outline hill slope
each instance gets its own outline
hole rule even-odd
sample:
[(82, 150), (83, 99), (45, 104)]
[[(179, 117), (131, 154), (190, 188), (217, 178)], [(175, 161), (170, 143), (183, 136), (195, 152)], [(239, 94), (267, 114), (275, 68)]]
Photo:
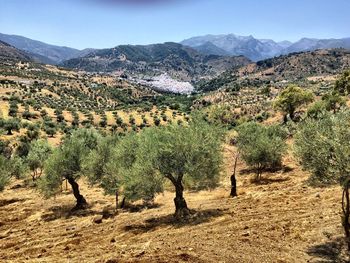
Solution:
[(21, 51), (10, 45), (9, 44), (2, 41), (0, 41), (0, 61), (1, 63), (10, 62), (17, 62), (21, 61), (25, 62), (27, 61), (31, 61), (31, 58), (28, 53), (27, 55), (26, 53)]
[(350, 50), (342, 49), (326, 49), (324, 50), (320, 50), (296, 53), (291, 53), (291, 54), (265, 60), (250, 64), (241, 68), (226, 72), (217, 77), (207, 81), (202, 82), (197, 85), (197, 89), (203, 91), (212, 91), (231, 84), (239, 85), (240, 82), (250, 83), (253, 87), (255, 83), (279, 82), (280, 81), (295, 82), (304, 80), (310, 77), (327, 76), (335, 75), (341, 73), (345, 70), (350, 68)]
[(86, 52), (90, 52), (92, 50), (83, 50), (81, 51), (73, 48), (57, 46), (48, 44), (21, 36), (13, 35), (9, 35), (0, 33), (0, 40), (4, 42), (8, 43), (18, 49), (25, 51), (29, 53), (38, 60), (43, 63), (48, 64), (57, 64), (63, 61), (86, 54)]

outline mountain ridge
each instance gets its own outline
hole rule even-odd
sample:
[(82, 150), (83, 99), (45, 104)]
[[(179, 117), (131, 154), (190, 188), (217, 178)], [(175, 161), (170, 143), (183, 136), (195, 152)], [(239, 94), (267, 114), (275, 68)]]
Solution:
[[(208, 42), (220, 49), (224, 50), (230, 55), (242, 55), (254, 61), (258, 61), (291, 53), (305, 51), (311, 51), (319, 49), (342, 48), (350, 49), (350, 38), (342, 38), (338, 39), (334, 38), (327, 39), (307, 38), (303, 38), (295, 42), (294, 43), (286, 40), (277, 42), (270, 39), (255, 39), (252, 35), (246, 36), (240, 36), (233, 34), (223, 34), (219, 35), (208, 35), (193, 37), (179, 42), (184, 45), (189, 46), (199, 51), (203, 52), (201, 45)], [(210, 50), (207, 50), (206, 54), (210, 54)]]
[(88, 49), (80, 50), (64, 46), (58, 46), (46, 43), (41, 41), (35, 40), (22, 36), (16, 35), (12, 35), (0, 33), (0, 40), (11, 45), (12, 46), (18, 49), (29, 53), (40, 62), (47, 64), (58, 64), (66, 60), (83, 55), (86, 55), (87, 51), (94, 50), (92, 49)]

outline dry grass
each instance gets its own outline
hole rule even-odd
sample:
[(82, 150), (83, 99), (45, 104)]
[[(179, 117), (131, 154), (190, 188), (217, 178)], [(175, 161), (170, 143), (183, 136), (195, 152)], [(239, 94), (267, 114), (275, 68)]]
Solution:
[[(90, 203), (90, 207), (84, 211), (73, 213), (69, 211), (74, 204), (73, 195), (65, 191), (54, 199), (44, 200), (34, 190), (22, 187), (13, 187), (22, 182), (13, 182), (11, 188), (0, 194), (0, 262), (260, 262), (347, 262), (343, 252), (343, 243), (340, 216), (340, 187), (334, 187), (322, 189), (309, 187), (305, 183), (308, 176), (297, 167), (291, 157), (285, 159), (286, 170), (272, 174), (264, 174), (262, 184), (251, 183), (252, 174), (247, 173), (246, 167), (240, 162), (238, 167), (239, 197), (232, 199), (228, 198), (229, 188), (229, 177), (225, 176), (220, 187), (214, 191), (203, 191), (198, 193), (186, 192), (185, 196), (189, 206), (195, 212), (187, 223), (174, 221), (173, 193), (167, 192), (156, 197), (156, 207), (148, 209), (139, 206), (111, 217), (104, 219), (101, 224), (94, 223), (93, 219), (107, 211), (113, 212), (114, 197), (104, 196), (99, 188), (90, 188), (82, 181), (80, 189)], [(231, 169), (232, 157), (227, 155), (227, 175)]]

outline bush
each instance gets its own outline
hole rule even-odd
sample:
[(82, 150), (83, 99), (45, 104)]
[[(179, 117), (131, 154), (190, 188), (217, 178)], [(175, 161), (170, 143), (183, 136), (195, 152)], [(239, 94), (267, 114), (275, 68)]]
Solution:
[(237, 145), (241, 156), (244, 161), (255, 170), (257, 182), (261, 179), (262, 172), (268, 168), (274, 169), (282, 165), (282, 156), (286, 153), (287, 147), (285, 140), (286, 140), (286, 132), (278, 126), (265, 126), (252, 122), (241, 124), (237, 129), (238, 133), (237, 141)]

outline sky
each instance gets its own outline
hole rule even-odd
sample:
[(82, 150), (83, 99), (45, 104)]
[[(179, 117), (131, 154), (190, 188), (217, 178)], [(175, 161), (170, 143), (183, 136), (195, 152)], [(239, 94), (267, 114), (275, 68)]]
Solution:
[(320, 38), (339, 38), (350, 37), (350, 0), (0, 0), (0, 33), (20, 35), (51, 44), (81, 49), (86, 48), (105, 48), (112, 47), (122, 44), (141, 44), (162, 43), (168, 41), (179, 42), (184, 39), (195, 36), (210, 34), (224, 34), (233, 33), (239, 35), (252, 35), (257, 38), (268, 38), (277, 41), (287, 40), (296, 41), (303, 37)]

